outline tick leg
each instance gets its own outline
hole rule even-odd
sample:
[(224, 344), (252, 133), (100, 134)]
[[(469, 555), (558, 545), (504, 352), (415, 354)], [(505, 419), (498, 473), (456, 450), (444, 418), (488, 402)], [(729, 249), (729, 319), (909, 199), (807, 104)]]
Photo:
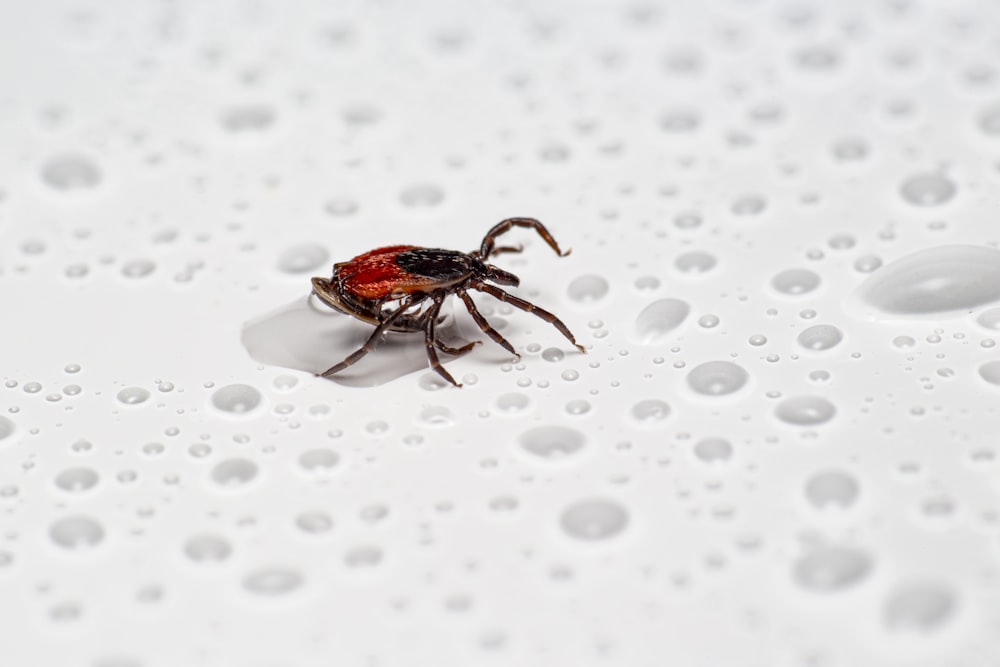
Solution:
[(435, 338), (435, 345), (443, 352), (455, 356), (460, 356), (470, 351), (473, 347), (482, 341), (476, 341), (470, 342), (458, 348), (451, 348)]
[(436, 339), (436, 321), (438, 312), (447, 293), (436, 293), (434, 296), (434, 302), (429, 311), (430, 315), (427, 320), (425, 331), (425, 342), (428, 358), (431, 368), (443, 378), (457, 387), (462, 387), (441, 364), (438, 357), (435, 349)]
[(533, 228), (559, 256), (564, 256), (571, 254), (569, 250), (562, 252), (557, 243), (549, 232), (539, 220), (531, 218), (509, 218), (502, 221), (489, 230), (483, 239), (478, 254), (479, 258), (485, 260), (492, 254), (499, 252), (512, 252), (509, 247), (495, 248), (495, 239), (515, 227)]
[(574, 336), (562, 321), (553, 314), (538, 307), (520, 298), (510, 294), (495, 286), (479, 282), (471, 282), (471, 287), (491, 295), (501, 301), (533, 314), (554, 326), (572, 343), (582, 352), (586, 353), (585, 348), (577, 343)]
[(515, 246), (501, 246), (493, 247), (490, 254), (495, 255), (506, 253), (519, 253), (523, 252), (523, 245), (519, 245)]
[(471, 297), (463, 290), (457, 290), (457, 292), (480, 329), (494, 341), (512, 354), (519, 358), (520, 356), (513, 347), (497, 330), (493, 328), (481, 313), (480, 313)]
[(400, 318), (406, 310), (423, 300), (424, 294), (418, 297), (409, 299), (381, 321), (363, 345), (341, 362), (321, 373), (317, 373), (316, 376), (328, 377), (337, 373), (352, 365), (369, 353), (373, 351), (381, 341), (383, 336), (390, 330), (396, 320)]

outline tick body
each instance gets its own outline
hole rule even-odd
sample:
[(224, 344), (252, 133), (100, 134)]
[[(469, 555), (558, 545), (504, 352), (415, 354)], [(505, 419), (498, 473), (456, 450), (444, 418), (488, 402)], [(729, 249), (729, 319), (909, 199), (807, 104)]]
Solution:
[(404, 245), (379, 248), (334, 265), (332, 278), (312, 278), (313, 291), (321, 301), (333, 308), (374, 325), (375, 329), (362, 347), (337, 364), (317, 375), (328, 377), (349, 367), (374, 350), (389, 331), (423, 333), (430, 367), (454, 386), (460, 386), (441, 364), (436, 351), (456, 356), (469, 352), (479, 340), (454, 349), (437, 340), (436, 331), (441, 307), (449, 294), (458, 295), (481, 330), (494, 341), (515, 356), (519, 356), (509, 342), (488, 323), (468, 294), (469, 289), (484, 292), (505, 303), (535, 315), (550, 323), (581, 351), (585, 352), (563, 322), (554, 315), (501, 289), (497, 285), (518, 286), (521, 280), (516, 276), (486, 262), (493, 255), (522, 252), (521, 246), (496, 246), (496, 238), (516, 227), (533, 228), (559, 256), (566, 256), (543, 224), (533, 218), (509, 218), (499, 223), (487, 232), (478, 250), (468, 253), (451, 250)]

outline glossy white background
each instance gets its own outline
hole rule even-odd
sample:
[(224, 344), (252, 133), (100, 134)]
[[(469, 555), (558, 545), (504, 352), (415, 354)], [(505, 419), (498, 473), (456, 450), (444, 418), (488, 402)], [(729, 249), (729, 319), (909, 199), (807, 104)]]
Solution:
[[(0, 623), (2, 664), (104, 667), (346, 665), (991, 665), (997, 663), (997, 401), (1000, 396), (997, 204), (1000, 151), (1000, 15), (990, 2), (503, 2), (46, 2), (5, 6), (0, 13)], [(573, 254), (561, 260), (528, 231), (510, 234), (527, 249), (495, 260), (523, 279), (519, 294), (560, 315), (590, 352), (579, 355), (551, 326), (481, 296), (482, 309), (523, 354), (519, 363), (489, 341), (447, 367), (466, 387), (445, 387), (424, 365), (420, 337), (392, 341), (333, 383), (310, 374), (338, 361), (371, 329), (346, 317), (309, 310), (309, 277), (373, 247), (405, 243), (472, 250), (490, 225), (507, 216), (537, 216)], [(465, 337), (480, 336), (460, 306), (450, 312)]]

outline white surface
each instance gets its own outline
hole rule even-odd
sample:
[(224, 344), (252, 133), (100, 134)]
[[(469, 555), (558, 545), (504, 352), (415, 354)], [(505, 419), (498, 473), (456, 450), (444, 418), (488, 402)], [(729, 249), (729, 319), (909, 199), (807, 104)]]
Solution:
[[(997, 574), (997, 263), (1000, 19), (994, 2), (742, 2), (705, 3), (99, 2), (7, 3), (0, 17), (0, 376), (0, 664), (21, 666), (330, 665), (993, 665), (1000, 662)], [(484, 310), (524, 355), (518, 364), (490, 341), (447, 366), (467, 386), (453, 390), (420, 365), (421, 340), (396, 342), (351, 370), (406, 373), (376, 387), (348, 386), (252, 359), (241, 342), (245, 327), (306, 297), (311, 276), (375, 246), (406, 243), (471, 250), (494, 222), (515, 214), (539, 217), (574, 254), (561, 260), (528, 231), (510, 235), (527, 250), (495, 262), (522, 277), (521, 294), (560, 315), (590, 351), (579, 355), (547, 324), (481, 297)], [(327, 335), (306, 321), (288, 341), (295, 359), (332, 365), (344, 355), (302, 343)], [(361, 340), (370, 328), (334, 315), (330, 321)], [(461, 307), (452, 308), (459, 326), (476, 335)]]

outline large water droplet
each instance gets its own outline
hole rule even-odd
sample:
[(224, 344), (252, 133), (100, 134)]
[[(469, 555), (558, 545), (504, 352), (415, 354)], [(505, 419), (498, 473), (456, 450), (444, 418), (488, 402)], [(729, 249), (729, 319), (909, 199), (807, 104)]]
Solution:
[(274, 125), (276, 118), (276, 112), (272, 107), (262, 104), (243, 104), (237, 106), (233, 106), (222, 112), (219, 119), (221, 125), (225, 130), (235, 133), (264, 131)]
[(750, 377), (747, 371), (737, 364), (727, 361), (711, 361), (700, 364), (690, 371), (687, 377), (687, 383), (696, 393), (707, 396), (718, 396), (733, 393), (744, 387)]
[(668, 339), (667, 334), (681, 324), (686, 319), (690, 312), (690, 306), (682, 300), (670, 298), (665, 298), (656, 301), (645, 307), (637, 317), (635, 328), (636, 339), (643, 345), (653, 345), (664, 344)]
[(257, 570), (247, 575), (243, 580), (243, 586), (247, 591), (257, 595), (268, 596), (277, 596), (289, 593), (301, 587), (305, 581), (302, 573), (295, 569), (284, 567), (270, 567)]
[(775, 409), (775, 414), (778, 419), (789, 424), (799, 426), (809, 426), (821, 424), (830, 420), (836, 414), (836, 409), (833, 403), (823, 397), (810, 395), (802, 395), (788, 398), (782, 401)]
[(518, 441), (521, 447), (530, 454), (548, 460), (556, 460), (565, 458), (575, 454), (582, 450), (586, 441), (585, 436), (577, 430), (562, 426), (542, 426), (534, 428), (523, 433), (519, 436)]
[(978, 372), (981, 378), (991, 384), (1000, 386), (1000, 361), (991, 361), (983, 364), (979, 367)]
[(86, 516), (69, 516), (57, 520), (50, 526), (49, 533), (50, 537), (55, 544), (65, 549), (80, 550), (95, 547), (103, 541), (105, 534), (103, 526), (96, 520)]
[(253, 386), (242, 384), (231, 384), (218, 389), (212, 394), (211, 402), (217, 409), (230, 414), (242, 414), (252, 411), (261, 404), (263, 398), (261, 392)]
[(802, 331), (797, 338), (797, 342), (804, 348), (817, 351), (821, 351), (833, 348), (843, 340), (843, 335), (840, 329), (835, 326), (822, 324), (809, 327)]
[(338, 466), (340, 459), (340, 455), (336, 452), (332, 450), (324, 448), (319, 448), (305, 451), (301, 454), (298, 459), (299, 464), (304, 470), (312, 472), (332, 470)]
[(1000, 300), (1000, 251), (990, 248), (968, 245), (946, 245), (921, 250), (894, 261), (869, 276), (858, 288), (856, 296), (862, 306), (870, 306), (875, 312), (865, 313), (876, 319), (888, 319), (894, 316), (900, 317), (965, 313), (975, 308)]
[(212, 470), (211, 477), (214, 482), (224, 487), (241, 487), (253, 481), (259, 473), (259, 468), (257, 464), (249, 459), (233, 458), (219, 462)]
[(609, 284), (606, 279), (598, 275), (590, 274), (575, 278), (569, 285), (567, 291), (569, 298), (574, 301), (584, 303), (597, 301), (606, 296), (609, 290)]
[(937, 630), (951, 619), (958, 605), (958, 599), (951, 587), (941, 582), (931, 581), (910, 581), (899, 586), (887, 598), (883, 611), (883, 619), (886, 626), (892, 631), (924, 634)]
[(903, 199), (909, 203), (921, 207), (938, 206), (952, 199), (958, 191), (955, 183), (940, 172), (925, 172), (912, 175), (905, 180), (900, 187), (900, 193)]
[(859, 494), (859, 486), (854, 476), (846, 472), (838, 470), (824, 470), (813, 475), (806, 483), (805, 492), (808, 501), (815, 507), (820, 509), (832, 506), (847, 508), (855, 503)]
[(872, 558), (865, 552), (855, 548), (832, 546), (824, 546), (812, 550), (795, 563), (793, 574), (795, 580), (802, 588), (814, 592), (833, 592), (842, 590), (864, 579), (872, 569)]
[(600, 541), (616, 536), (624, 530), (629, 520), (629, 514), (624, 506), (613, 500), (598, 498), (577, 501), (562, 512), (560, 519), (560, 525), (567, 534), (577, 539), (588, 541)]
[(779, 293), (791, 296), (796, 296), (808, 293), (813, 291), (821, 284), (821, 279), (819, 275), (813, 271), (806, 269), (797, 268), (783, 271), (774, 276), (771, 282), (774, 289)]
[(41, 173), (42, 181), (54, 189), (62, 191), (87, 190), (97, 187), (102, 180), (101, 170), (93, 160), (86, 156), (78, 154), (65, 154), (52, 157), (42, 166)]
[(142, 387), (127, 387), (118, 392), (117, 399), (122, 403), (129, 405), (134, 405), (143, 403), (150, 398), (150, 392)]
[(662, 422), (668, 418), (671, 412), (669, 404), (664, 401), (657, 399), (648, 399), (637, 402), (632, 408), (631, 413), (632, 417), (641, 423), (648, 425), (655, 425)]
[(16, 428), (15, 423), (7, 417), (0, 415), (0, 442), (8, 438), (15, 432)]
[(99, 476), (97, 472), (91, 468), (81, 467), (77, 467), (67, 469), (59, 473), (55, 479), (55, 483), (58, 488), (64, 491), (76, 493), (86, 491), (96, 486), (99, 480)]
[(316, 243), (304, 243), (287, 248), (282, 252), (277, 261), (278, 270), (285, 273), (297, 275), (313, 271), (325, 265), (328, 260), (329, 254), (325, 247)]
[(207, 534), (191, 537), (185, 543), (183, 549), (186, 556), (195, 563), (208, 563), (225, 561), (231, 556), (233, 549), (229, 541), (217, 535)]

